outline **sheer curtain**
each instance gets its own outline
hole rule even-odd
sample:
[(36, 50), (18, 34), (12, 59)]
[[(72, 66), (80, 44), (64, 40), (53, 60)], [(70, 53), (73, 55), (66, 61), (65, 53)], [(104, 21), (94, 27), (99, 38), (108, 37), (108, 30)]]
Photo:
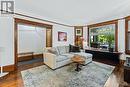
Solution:
[(18, 27), (18, 53), (33, 52), (35, 53), (33, 54), (41, 54), (43, 50), (44, 47), (46, 47), (46, 28), (42, 27), (27, 25), (19, 24)]

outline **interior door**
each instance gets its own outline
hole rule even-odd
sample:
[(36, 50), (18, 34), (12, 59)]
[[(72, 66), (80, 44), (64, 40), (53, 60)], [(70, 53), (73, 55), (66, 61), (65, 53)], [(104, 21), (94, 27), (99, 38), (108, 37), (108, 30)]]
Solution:
[(48, 29), (50, 28), (46, 29), (46, 47), (52, 47), (52, 29)]

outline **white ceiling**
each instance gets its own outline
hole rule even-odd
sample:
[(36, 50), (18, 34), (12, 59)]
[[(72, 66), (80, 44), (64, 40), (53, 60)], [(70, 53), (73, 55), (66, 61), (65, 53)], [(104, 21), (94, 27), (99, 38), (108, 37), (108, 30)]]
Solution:
[(15, 0), (15, 11), (18, 12), (30, 15), (32, 16), (32, 15), (36, 17), (40, 17), (42, 19), (47, 19), (55, 21), (61, 23), (63, 23), (71, 25), (84, 25), (91, 24), (95, 23), (100, 22), (111, 20), (118, 18), (119, 18), (130, 15), (130, 0)]

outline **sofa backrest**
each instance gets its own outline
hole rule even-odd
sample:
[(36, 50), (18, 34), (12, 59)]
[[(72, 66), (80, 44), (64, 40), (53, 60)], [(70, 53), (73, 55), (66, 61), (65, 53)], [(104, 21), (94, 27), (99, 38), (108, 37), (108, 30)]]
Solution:
[(59, 46), (55, 47), (48, 47), (44, 49), (44, 52), (49, 52), (54, 54), (59, 55), (67, 53), (69, 53), (69, 46)]
[(65, 54), (66, 52), (66, 46), (58, 46), (56, 47), (60, 55), (61, 54)]

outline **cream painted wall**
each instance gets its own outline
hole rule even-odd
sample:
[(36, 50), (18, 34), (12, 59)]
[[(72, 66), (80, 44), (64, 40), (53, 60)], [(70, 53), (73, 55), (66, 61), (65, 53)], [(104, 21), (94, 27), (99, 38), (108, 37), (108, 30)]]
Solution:
[(123, 18), (122, 20), (118, 20), (118, 51), (121, 52), (125, 52), (125, 20)]
[[(66, 45), (73, 44), (74, 44), (74, 28), (72, 27), (67, 27), (59, 25), (55, 25), (54, 23), (53, 30), (53, 47), (58, 46)], [(67, 41), (65, 42), (60, 41), (62, 42), (58, 41), (58, 32), (66, 32), (67, 34)]]
[(125, 54), (125, 19), (121, 19), (123, 20), (118, 20), (118, 51), (124, 53), (119, 57), (124, 60), (127, 58), (125, 57), (130, 57), (130, 55)]
[(120, 60), (121, 59), (125, 60), (126, 59), (125, 50), (125, 19), (121, 19), (123, 20), (118, 20), (118, 51), (124, 53), (120, 56)]
[(83, 44), (83, 48), (86, 48), (88, 45), (87, 41), (88, 37), (88, 27), (83, 27), (83, 36), (84, 40)]
[(88, 37), (88, 27), (84, 27), (83, 30), (83, 37), (86, 41)]
[(0, 55), (0, 59), (2, 59), (2, 65), (9, 65), (14, 64), (14, 28), (13, 30), (14, 25), (14, 21), (12, 16), (0, 16), (0, 49), (2, 46), (2, 49), (0, 53), (1, 57)]

